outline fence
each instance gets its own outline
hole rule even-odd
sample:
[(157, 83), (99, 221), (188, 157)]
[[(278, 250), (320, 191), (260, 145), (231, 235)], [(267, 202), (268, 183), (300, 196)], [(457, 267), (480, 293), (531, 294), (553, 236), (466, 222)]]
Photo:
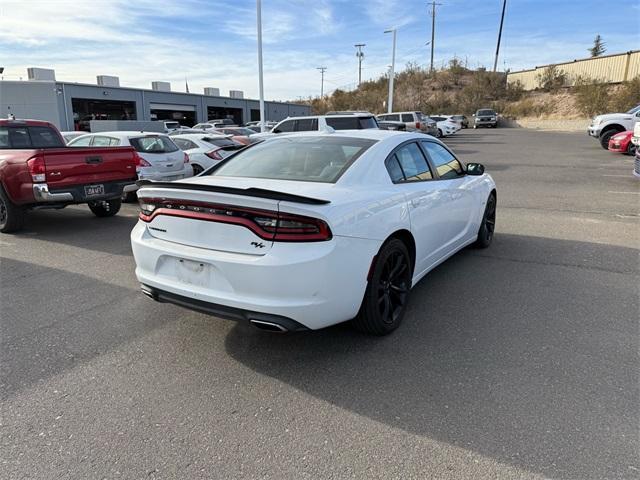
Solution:
[[(640, 49), (624, 53), (577, 60), (553, 65), (567, 74), (568, 86), (572, 85), (577, 77), (585, 77), (608, 83), (618, 83), (630, 80), (640, 75)], [(532, 90), (539, 87), (538, 76), (543, 70), (552, 65), (546, 65), (531, 69), (508, 73), (507, 79), (508, 83), (520, 81), (525, 90)]]

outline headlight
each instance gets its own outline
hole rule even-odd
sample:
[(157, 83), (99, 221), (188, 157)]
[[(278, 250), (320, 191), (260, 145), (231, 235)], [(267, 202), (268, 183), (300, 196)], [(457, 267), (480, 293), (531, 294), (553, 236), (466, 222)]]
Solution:
[(592, 122), (594, 126), (596, 126), (600, 124), (601, 122), (602, 124), (602, 119), (597, 117), (595, 117)]

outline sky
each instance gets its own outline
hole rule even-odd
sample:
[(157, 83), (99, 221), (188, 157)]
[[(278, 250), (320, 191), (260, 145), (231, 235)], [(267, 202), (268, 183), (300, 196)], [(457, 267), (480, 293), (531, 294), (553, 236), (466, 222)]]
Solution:
[[(246, 98), (258, 98), (256, 24), (256, 1), (250, 0), (0, 0), (0, 65), (5, 67), (4, 80), (26, 79), (27, 67), (55, 68), (57, 80), (95, 84), (97, 75), (119, 75), (121, 86), (149, 88), (153, 80), (171, 81), (173, 91), (184, 91), (186, 78), (191, 92), (202, 92), (203, 87), (218, 87), (223, 95), (230, 90), (243, 90)], [(410, 62), (428, 67), (430, 55), (431, 22), (427, 0), (263, 0), (263, 20), (265, 99), (270, 100), (295, 100), (320, 95), (321, 77), (317, 67), (326, 67), (324, 88), (326, 93), (338, 88), (351, 89), (356, 86), (358, 71), (355, 43), (364, 43), (363, 80), (376, 78), (386, 71), (391, 62), (391, 35), (383, 33), (388, 28), (397, 28), (396, 71)], [(508, 0), (498, 68), (515, 70), (586, 57), (596, 34), (603, 36), (608, 54), (640, 49), (640, 0)], [(439, 67), (455, 56), (473, 68), (493, 65), (502, 0), (437, 0), (435, 51), (435, 65)]]

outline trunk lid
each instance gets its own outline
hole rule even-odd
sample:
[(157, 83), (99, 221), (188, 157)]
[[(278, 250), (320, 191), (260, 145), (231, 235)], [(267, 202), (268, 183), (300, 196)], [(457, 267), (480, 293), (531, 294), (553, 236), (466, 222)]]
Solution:
[(58, 149), (42, 149), (39, 154), (44, 158), (46, 173), (46, 181), (52, 190), (77, 185), (103, 183), (130, 179), (134, 179), (136, 170), (134, 151), (131, 147), (118, 147), (92, 148), (71, 147)]
[[(138, 191), (138, 196), (142, 205), (151, 204), (155, 206), (156, 215), (150, 214), (146, 219), (149, 234), (155, 238), (195, 247), (227, 252), (262, 256), (269, 252), (273, 245), (273, 236), (269, 230), (277, 219), (281, 201), (289, 196), (292, 201), (306, 201), (307, 197), (295, 197), (302, 188), (287, 188), (287, 192), (279, 197), (278, 192), (283, 192), (282, 181), (275, 185), (273, 181), (247, 178), (233, 178), (195, 177), (179, 182), (173, 182), (169, 185), (143, 185)], [(222, 191), (209, 191), (208, 188), (217, 189)], [(309, 195), (308, 191), (303, 193), (299, 195)], [(289, 182), (293, 184), (303, 182)]]

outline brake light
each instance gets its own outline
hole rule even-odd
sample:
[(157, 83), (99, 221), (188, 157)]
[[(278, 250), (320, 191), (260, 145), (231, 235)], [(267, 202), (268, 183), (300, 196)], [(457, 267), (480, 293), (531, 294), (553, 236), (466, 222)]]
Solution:
[(136, 167), (150, 167), (153, 166), (136, 152), (134, 152), (134, 159)]
[(187, 153), (184, 153), (184, 164), (190, 163), (189, 162), (189, 157)]
[(420, 129), (421, 128), (421, 124), (418, 120), (415, 125), (416, 129)]
[(223, 158), (218, 152), (219, 149), (213, 149), (215, 150), (211, 150), (205, 153), (205, 155), (212, 159), (217, 160), (223, 160)]
[(29, 172), (34, 183), (45, 182), (46, 180), (46, 173), (44, 156), (40, 155), (36, 155), (28, 160), (27, 164)]
[(179, 200), (139, 198), (140, 211), (139, 218), (146, 223), (150, 222), (159, 215), (163, 215), (237, 225), (247, 228), (259, 237), (265, 240), (287, 242), (299, 242), (326, 241), (332, 239), (332, 233), (327, 223), (321, 219), (288, 213), (200, 202)]

